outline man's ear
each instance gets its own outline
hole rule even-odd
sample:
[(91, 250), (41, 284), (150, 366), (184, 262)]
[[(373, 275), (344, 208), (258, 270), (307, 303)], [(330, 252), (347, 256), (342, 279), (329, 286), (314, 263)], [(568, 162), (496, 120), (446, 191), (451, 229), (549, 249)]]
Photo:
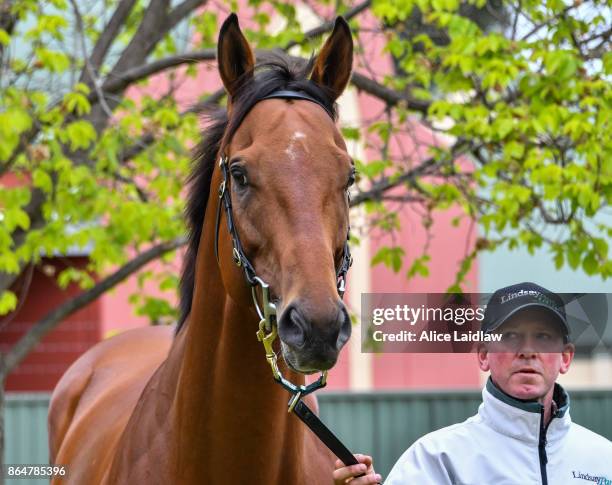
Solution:
[(325, 43), (317, 57), (311, 77), (311, 80), (320, 85), (329, 89), (334, 101), (341, 95), (350, 80), (353, 56), (353, 43), (350, 29), (348, 24), (343, 17), (337, 17), (335, 23), (334, 28), (332, 33)]
[(236, 14), (232, 13), (223, 24), (219, 35), (217, 56), (219, 72), (224, 86), (230, 97), (233, 97), (239, 87), (239, 81), (245, 81), (244, 75), (249, 73), (252, 77), (255, 62), (253, 52), (250, 47), (240, 28)]
[(477, 347), (477, 356), (479, 367), (482, 371), (486, 372), (490, 370), (489, 360), (488, 359), (489, 355), (489, 351), (484, 343), (479, 343)]
[(562, 375), (563, 374), (567, 373), (573, 360), (575, 352), (575, 347), (572, 343), (565, 344), (564, 348), (561, 354), (562, 360), (561, 358), (561, 363), (559, 371)]

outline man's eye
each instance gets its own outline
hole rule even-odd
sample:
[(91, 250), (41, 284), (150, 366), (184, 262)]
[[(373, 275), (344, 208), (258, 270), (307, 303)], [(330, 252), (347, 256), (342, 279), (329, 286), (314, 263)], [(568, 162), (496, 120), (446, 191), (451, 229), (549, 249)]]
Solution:
[(244, 169), (238, 167), (233, 169), (230, 171), (232, 178), (237, 185), (242, 188), (248, 186), (248, 182), (247, 175)]
[(538, 334), (537, 337), (539, 340), (548, 341), (552, 339), (552, 337), (550, 334), (542, 333), (540, 334)]
[(507, 332), (502, 335), (502, 339), (505, 340), (514, 340), (518, 338), (518, 334), (514, 332)]

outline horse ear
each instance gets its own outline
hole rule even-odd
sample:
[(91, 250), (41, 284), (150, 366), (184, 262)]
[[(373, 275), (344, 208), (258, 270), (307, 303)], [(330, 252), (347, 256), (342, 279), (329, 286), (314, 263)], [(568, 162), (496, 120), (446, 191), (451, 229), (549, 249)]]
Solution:
[(339, 16), (336, 19), (333, 31), (318, 55), (311, 76), (311, 80), (322, 86), (329, 88), (335, 100), (341, 95), (349, 81), (352, 67), (353, 51), (353, 43), (349, 25), (343, 17)]
[(255, 62), (253, 53), (246, 39), (241, 31), (236, 14), (232, 13), (225, 21), (222, 26), (219, 34), (217, 56), (219, 72), (223, 83), (226, 90), (231, 97), (235, 94), (239, 86), (238, 82), (245, 73), (252, 75)]

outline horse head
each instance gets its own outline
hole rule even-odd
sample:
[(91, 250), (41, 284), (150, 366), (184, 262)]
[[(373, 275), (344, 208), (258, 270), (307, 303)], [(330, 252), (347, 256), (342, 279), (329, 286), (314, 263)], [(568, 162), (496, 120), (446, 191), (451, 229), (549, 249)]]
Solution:
[[(309, 373), (332, 368), (351, 333), (350, 318), (338, 292), (338, 271), (347, 258), (349, 219), (348, 187), (354, 182), (354, 165), (341, 135), (335, 124), (335, 102), (349, 82), (352, 63), (352, 41), (350, 29), (344, 19), (338, 18), (332, 33), (317, 56), (297, 74), (281, 68), (277, 62), (255, 65), (255, 56), (241, 30), (236, 16), (232, 14), (223, 24), (218, 41), (218, 69), (228, 96), (228, 126), (218, 155), (225, 165), (225, 189), (231, 201), (231, 224), (240, 241), (241, 248), (257, 276), (269, 284), (271, 298), (277, 309), (277, 325), (284, 360), (295, 371)], [(237, 302), (250, 301), (244, 273), (229, 261), (236, 258), (232, 236), (222, 229), (218, 238), (221, 275), (228, 294)]]

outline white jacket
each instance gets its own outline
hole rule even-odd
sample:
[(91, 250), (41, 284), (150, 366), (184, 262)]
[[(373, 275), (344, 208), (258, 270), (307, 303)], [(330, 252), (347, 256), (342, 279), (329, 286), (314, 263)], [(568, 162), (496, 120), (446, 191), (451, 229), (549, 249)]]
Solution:
[(569, 398), (561, 386), (555, 385), (554, 401), (558, 405), (547, 429), (542, 428), (544, 406), (535, 402), (526, 402), (514, 399), (499, 390), (489, 378), (483, 393), (483, 401), (476, 415), (463, 422), (430, 433), (415, 442), (400, 458), (385, 481), (385, 485), (548, 485), (612, 485), (612, 442), (601, 436), (571, 421), (569, 413)]

